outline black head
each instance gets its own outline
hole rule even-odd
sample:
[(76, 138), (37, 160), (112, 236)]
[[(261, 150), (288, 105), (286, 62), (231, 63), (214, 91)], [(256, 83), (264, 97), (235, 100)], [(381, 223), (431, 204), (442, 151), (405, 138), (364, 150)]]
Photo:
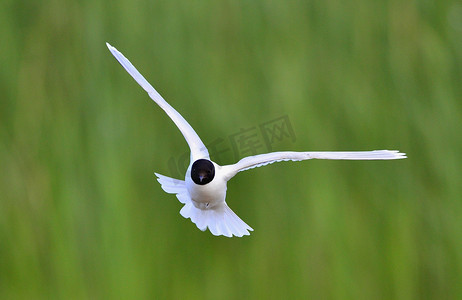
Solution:
[(191, 169), (191, 177), (194, 182), (199, 185), (204, 185), (212, 181), (214, 177), (215, 173), (215, 169), (213, 164), (211, 161), (204, 159), (199, 159), (194, 162)]

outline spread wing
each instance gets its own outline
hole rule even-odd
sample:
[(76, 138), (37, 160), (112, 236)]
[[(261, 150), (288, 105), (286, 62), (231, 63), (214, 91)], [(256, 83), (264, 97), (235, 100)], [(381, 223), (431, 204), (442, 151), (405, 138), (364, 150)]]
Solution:
[(197, 134), (185, 119), (171, 106), (166, 102), (158, 92), (154, 89), (125, 56), (110, 44), (106, 43), (107, 47), (113, 55), (125, 69), (135, 80), (161, 108), (165, 111), (182, 133), (190, 148), (192, 161), (202, 158), (209, 158), (209, 154), (207, 149)]
[(276, 152), (246, 157), (235, 164), (222, 167), (228, 181), (239, 172), (257, 167), (264, 166), (273, 163), (283, 161), (298, 161), (312, 159), (348, 160), (389, 160), (406, 158), (405, 153), (401, 153), (396, 150), (376, 150), (372, 151), (340, 152)]

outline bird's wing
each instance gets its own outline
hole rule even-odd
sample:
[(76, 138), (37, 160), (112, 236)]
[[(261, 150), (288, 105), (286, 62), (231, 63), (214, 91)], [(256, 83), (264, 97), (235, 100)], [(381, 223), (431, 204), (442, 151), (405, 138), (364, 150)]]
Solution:
[(275, 152), (264, 154), (246, 157), (237, 162), (236, 164), (223, 166), (222, 169), (227, 179), (228, 180), (239, 172), (257, 167), (264, 166), (275, 162), (286, 161), (298, 161), (312, 159), (348, 160), (383, 160), (402, 159), (406, 157), (405, 153), (401, 153), (396, 150), (375, 150), (373, 151), (341, 152)]
[(168, 115), (180, 130), (187, 142), (190, 148), (192, 161), (202, 158), (209, 158), (209, 154), (207, 149), (199, 137), (194, 130), (184, 118), (171, 106), (165, 101), (162, 97), (140, 73), (126, 57), (114, 47), (107, 43), (106, 42), (107, 47), (114, 56), (125, 69), (148, 94)]

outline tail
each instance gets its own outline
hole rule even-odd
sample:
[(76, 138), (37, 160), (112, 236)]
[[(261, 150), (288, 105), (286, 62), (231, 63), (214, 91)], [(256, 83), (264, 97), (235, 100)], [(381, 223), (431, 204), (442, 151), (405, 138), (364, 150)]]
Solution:
[(250, 235), (249, 231), (253, 231), (253, 229), (240, 219), (228, 206), (226, 202), (210, 209), (204, 210), (198, 208), (190, 201), (181, 209), (180, 213), (183, 217), (188, 218), (201, 230), (204, 231), (208, 228), (212, 234), (216, 236), (223, 235), (229, 237), (235, 236), (240, 237), (246, 235)]
[(188, 218), (201, 230), (204, 231), (208, 228), (212, 234), (216, 236), (223, 235), (229, 237), (235, 236), (240, 237), (246, 235), (250, 235), (249, 231), (253, 231), (253, 229), (240, 219), (228, 206), (226, 202), (222, 204), (206, 210), (203, 210), (195, 207), (190, 197), (184, 181), (168, 177), (155, 173), (162, 188), (166, 193), (175, 194), (181, 203), (185, 204), (180, 213), (183, 217)]

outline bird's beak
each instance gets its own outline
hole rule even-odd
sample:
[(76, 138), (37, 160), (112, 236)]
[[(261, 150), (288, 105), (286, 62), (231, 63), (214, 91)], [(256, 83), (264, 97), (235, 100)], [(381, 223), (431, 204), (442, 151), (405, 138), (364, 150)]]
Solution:
[(205, 175), (201, 174), (200, 173), (199, 178), (200, 182), (202, 182), (202, 181), (205, 177)]

